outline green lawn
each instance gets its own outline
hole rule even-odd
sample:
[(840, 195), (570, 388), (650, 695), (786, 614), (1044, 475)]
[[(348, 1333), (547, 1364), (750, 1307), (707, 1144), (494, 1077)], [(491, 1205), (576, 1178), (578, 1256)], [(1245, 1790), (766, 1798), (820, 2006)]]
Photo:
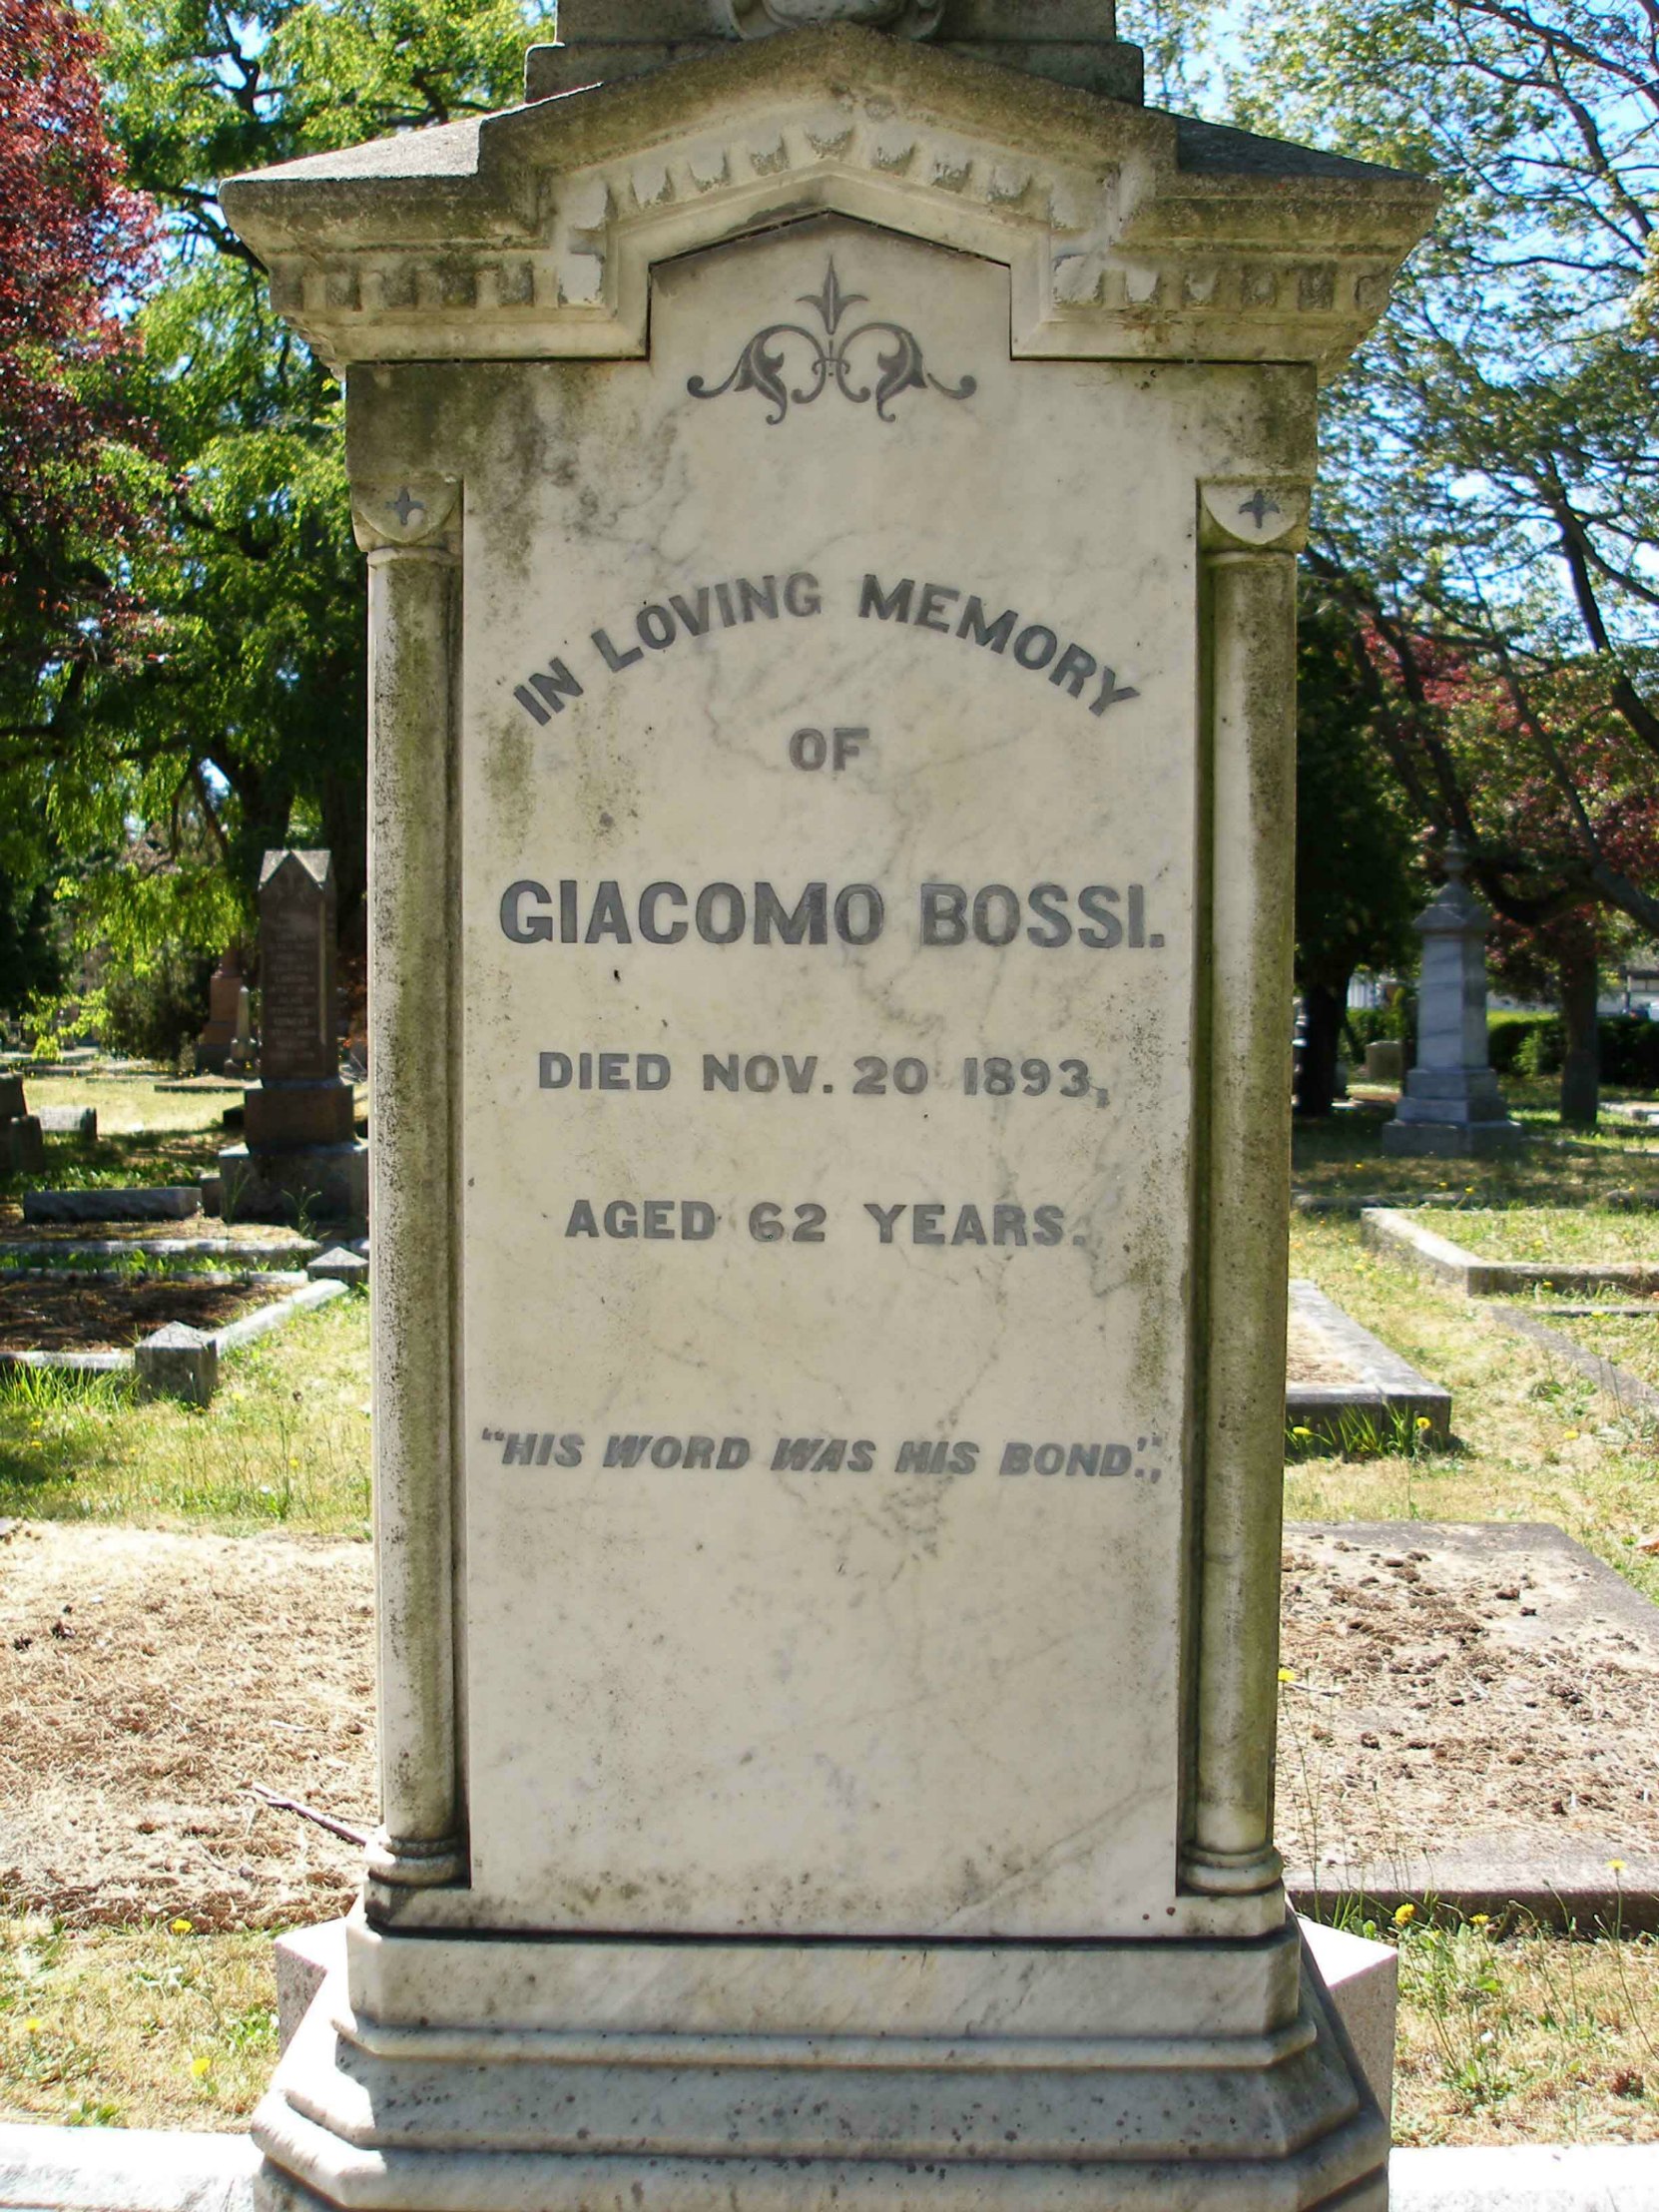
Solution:
[(47, 1370), (0, 1377), (0, 1517), (99, 1519), (153, 1527), (191, 1525), (238, 1533), (279, 1526), (307, 1532), (366, 1535), (369, 1513), (367, 1300), (357, 1294), (303, 1315), (223, 1363), (220, 1392), (206, 1411), (169, 1401), (139, 1402), (123, 1379), (74, 1380)]
[(1470, 1205), (1465, 1207), (1421, 1209), (1412, 1218), (1470, 1253), (1483, 1258), (1545, 1263), (1570, 1261), (1582, 1264), (1659, 1261), (1659, 1211), (1633, 1207), (1621, 1208), (1518, 1205), (1507, 1209)]

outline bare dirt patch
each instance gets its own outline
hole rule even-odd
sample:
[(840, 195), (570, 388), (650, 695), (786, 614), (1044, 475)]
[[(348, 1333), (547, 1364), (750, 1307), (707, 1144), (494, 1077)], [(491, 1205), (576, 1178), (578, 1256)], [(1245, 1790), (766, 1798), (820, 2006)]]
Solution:
[(158, 1328), (175, 1321), (208, 1332), (222, 1328), (243, 1313), (272, 1300), (270, 1286), (205, 1283), (183, 1279), (107, 1284), (72, 1278), (36, 1279), (0, 1284), (0, 1349), (58, 1351), (126, 1350)]
[[(355, 1890), (359, 1852), (250, 1794), (256, 1783), (367, 1830), (376, 1815), (372, 1739), (371, 1560), (366, 1544), (237, 1537), (17, 1523), (0, 1546), (0, 1908), (60, 1915), (74, 1927), (185, 1915), (200, 1928), (272, 1927), (342, 1911)], [(1389, 1864), (1429, 1848), (1543, 1870), (1563, 1852), (1659, 1857), (1659, 1639), (1635, 1593), (1553, 1532), (1417, 1524), (1378, 1529), (1293, 1526), (1285, 1547), (1285, 1685), (1279, 1784), (1280, 1842), (1291, 1862)]]
[(12, 1911), (46, 1911), (79, 1926), (183, 1915), (200, 1928), (266, 1927), (319, 1919), (344, 1909), (354, 1889), (361, 1853), (295, 1817), (262, 1807), (251, 1784), (321, 1807), (366, 1830), (374, 1820), (370, 1559), (367, 1545), (36, 1524), (15, 1525), (0, 1549), (0, 1903)]

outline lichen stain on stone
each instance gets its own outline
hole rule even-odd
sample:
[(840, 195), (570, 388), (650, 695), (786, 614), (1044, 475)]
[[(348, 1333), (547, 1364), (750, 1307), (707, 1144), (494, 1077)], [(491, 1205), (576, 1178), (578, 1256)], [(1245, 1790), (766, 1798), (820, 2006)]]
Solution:
[(534, 803), (535, 742), (533, 733), (510, 723), (498, 729), (488, 743), (481, 766), (493, 813), (504, 822), (523, 822)]

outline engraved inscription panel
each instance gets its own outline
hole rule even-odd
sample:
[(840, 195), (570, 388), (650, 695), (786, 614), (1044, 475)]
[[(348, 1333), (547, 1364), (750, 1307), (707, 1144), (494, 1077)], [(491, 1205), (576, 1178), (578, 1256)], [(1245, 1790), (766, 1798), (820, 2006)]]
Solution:
[(502, 1926), (1025, 1936), (1153, 1934), (1175, 1926), (1196, 925), (1196, 482), (1232, 457), (1216, 405), (1185, 372), (1010, 361), (1007, 272), (841, 221), (805, 224), (658, 270), (649, 361), (522, 367), (466, 482), (461, 1123), (466, 1776), (474, 1890)]

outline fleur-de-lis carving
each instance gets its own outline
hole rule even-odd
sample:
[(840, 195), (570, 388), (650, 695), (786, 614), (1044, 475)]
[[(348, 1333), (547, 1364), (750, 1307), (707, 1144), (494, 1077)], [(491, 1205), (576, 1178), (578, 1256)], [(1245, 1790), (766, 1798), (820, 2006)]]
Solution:
[[(782, 422), (791, 404), (810, 405), (831, 386), (856, 405), (872, 401), (878, 418), (891, 422), (890, 402), (905, 390), (929, 388), (952, 400), (965, 400), (978, 388), (971, 374), (951, 386), (927, 370), (920, 343), (910, 329), (887, 319), (869, 318), (840, 335), (841, 324), (851, 306), (868, 303), (868, 295), (842, 290), (831, 257), (821, 291), (800, 296), (800, 303), (815, 308), (825, 328), (823, 337), (801, 322), (782, 320), (768, 325), (751, 336), (725, 380), (712, 386), (699, 374), (687, 380), (692, 396), (710, 400), (731, 391), (758, 390), (774, 410), (767, 419), (772, 426)], [(807, 349), (802, 382), (792, 384), (787, 373), (788, 343), (799, 338)], [(851, 350), (867, 339), (873, 348), (873, 382), (854, 366)]]

